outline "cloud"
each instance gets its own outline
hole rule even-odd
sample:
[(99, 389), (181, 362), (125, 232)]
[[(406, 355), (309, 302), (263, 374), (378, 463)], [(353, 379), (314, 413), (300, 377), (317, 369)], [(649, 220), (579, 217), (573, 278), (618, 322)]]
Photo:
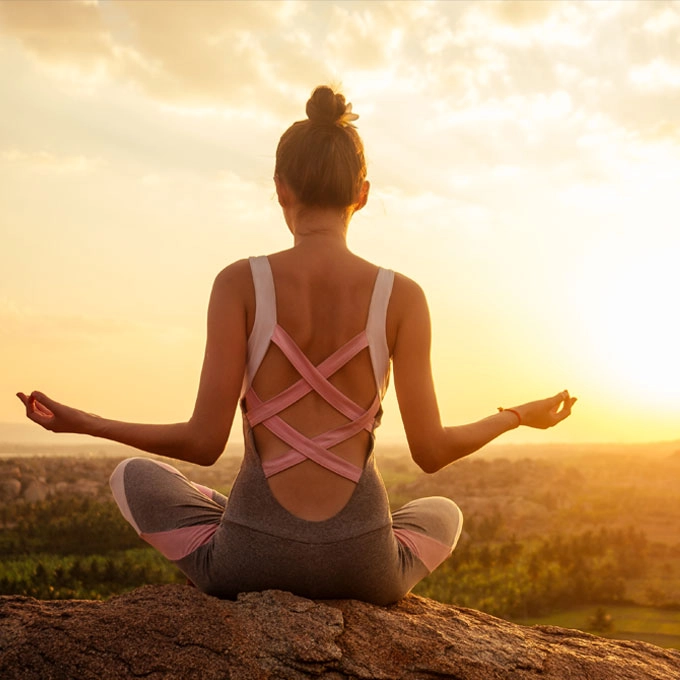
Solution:
[(83, 2), (11, 2), (0, 4), (0, 27), (3, 32), (16, 38), (30, 51), (43, 60), (61, 63), (77, 62), (82, 69), (88, 70), (95, 64), (112, 56), (112, 39), (102, 21), (100, 10), (96, 4)]
[(632, 68), (630, 72), (630, 79), (634, 86), (643, 91), (664, 91), (668, 89), (680, 89), (680, 63), (674, 64), (663, 58), (659, 57), (644, 65)]
[[(241, 131), (222, 153), (232, 161), (226, 168), (243, 174), (255, 144), (251, 136), (265, 129), (268, 145), (289, 122), (304, 117), (304, 103), (314, 84), (338, 79), (361, 117), (358, 128), (366, 136), (370, 170), (401, 191), (415, 193), (424, 185), (433, 191), (450, 191), (449, 173), (440, 173), (439, 164), (422, 164), (424, 152), (451, 161), (458, 177), (476, 176), (490, 165), (547, 166), (566, 181), (566, 167), (581, 173), (598, 176), (602, 170), (592, 147), (579, 146), (578, 139), (588, 138), (590, 122), (601, 116), (618, 129), (637, 134), (662, 134), (661, 120), (673, 120), (679, 102), (678, 71), (667, 43), (649, 36), (673, 36), (676, 7), (646, 3), (477, 2), (166, 2), (0, 3), (1, 29), (54, 73), (124, 87), (131, 83), (153, 103), (160, 102), (168, 132), (182, 132), (152, 154), (163, 158), (183, 151), (198, 165), (211, 162), (210, 149), (234, 127)], [(89, 156), (74, 156), (63, 167), (86, 167)], [(158, 167), (144, 170), (149, 187), (157, 183)], [(41, 159), (15, 156), (3, 160), (38, 165)], [(259, 179), (269, 172), (269, 160), (257, 171)], [(186, 131), (190, 128), (205, 130), (205, 139)], [(371, 148), (381, 148), (381, 157), (373, 158)], [(44, 168), (58, 161), (42, 158)]]
[(666, 119), (662, 119), (643, 131), (643, 136), (647, 139), (654, 141), (659, 141), (668, 140), (675, 141), (680, 144), (680, 121)]
[(536, 2), (533, 0), (506, 0), (501, 2), (493, 2), (489, 3), (489, 7), (491, 14), (495, 16), (503, 23), (521, 27), (543, 22), (553, 14), (558, 8), (558, 3), (553, 0), (544, 0), (540, 2)]
[(153, 97), (172, 102), (247, 104), (265, 98), (276, 103), (277, 92), (268, 88), (268, 74), (275, 69), (264, 45), (280, 42), (278, 36), (285, 33), (282, 25), (294, 17), (285, 7), (261, 2), (167, 2), (162, 4), (143, 1), (135, 2), (52, 2), (44, 3), (22, 2), (0, 4), (0, 30), (19, 41), (22, 46), (55, 73), (89, 81), (94, 76), (132, 82)]
[(643, 24), (643, 29), (648, 32), (656, 35), (665, 34), (672, 30), (680, 28), (680, 11), (677, 6), (661, 3), (655, 3), (660, 9), (647, 18)]
[(593, 33), (588, 21), (590, 13), (586, 8), (569, 3), (547, 2), (523, 2), (519, 1), (472, 3), (466, 12), (457, 31), (456, 42), (466, 46), (491, 43), (507, 48), (526, 50), (536, 46), (551, 47), (583, 47), (592, 41)]
[(111, 2), (0, 3), (0, 31), (15, 40), (59, 78), (87, 83), (108, 80), (133, 83), (153, 98), (174, 104), (207, 107), (214, 105), (247, 108), (262, 104), (288, 118), (300, 112), (299, 98), (306, 97), (314, 85), (329, 80), (341, 80), (352, 71), (414, 72), (414, 56), (439, 50), (451, 40), (450, 22), (466, 10), (463, 2), (439, 6), (421, 2), (283, 3), (253, 2), (158, 2)]
[(57, 155), (47, 151), (28, 151), (12, 148), (0, 152), (0, 158), (5, 162), (22, 166), (34, 170), (53, 172), (60, 174), (65, 173), (85, 173), (93, 171), (100, 165), (100, 160), (82, 155), (71, 156)]
[[(256, 108), (261, 105), (287, 119), (300, 116), (304, 99), (315, 84), (356, 74), (359, 81), (374, 73), (371, 93), (412, 90), (433, 97), (454, 97), (462, 102), (475, 102), (489, 95), (502, 96), (511, 92), (556, 90), (555, 60), (590, 77), (602, 65), (585, 52), (603, 36), (615, 46), (635, 39), (619, 35), (620, 16), (637, 18), (650, 31), (669, 31), (678, 12), (666, 5), (661, 12), (637, 3), (575, 3), (518, 1), (474, 3), (368, 2), (177, 2), (106, 2), (0, 3), (1, 31), (14, 39), (55, 73), (88, 81), (105, 78), (134, 84), (151, 97), (179, 106)], [(551, 49), (552, 59), (546, 59), (545, 50)]]

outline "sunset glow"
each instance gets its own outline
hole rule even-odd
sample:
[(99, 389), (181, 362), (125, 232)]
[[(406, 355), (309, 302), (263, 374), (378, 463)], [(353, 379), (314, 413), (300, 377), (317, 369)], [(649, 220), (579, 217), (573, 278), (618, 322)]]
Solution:
[[(366, 146), (371, 193), (367, 207), (351, 222), (349, 244), (360, 255), (418, 280), (429, 298), (433, 325), (433, 365), (442, 414), (450, 425), (475, 420), (504, 407), (567, 389), (579, 398), (572, 418), (548, 433), (517, 429), (505, 441), (647, 441), (680, 439), (680, 122), (680, 2), (602, 2), (160, 2), (107, 0), (80, 2), (0, 2), (0, 94), (3, 110), (0, 131), (0, 422), (18, 422), (24, 415), (14, 392), (36, 389), (88, 411), (140, 422), (173, 422), (191, 415), (202, 357), (207, 299), (215, 274), (232, 260), (288, 247), (291, 241), (273, 194), (274, 149), (284, 128), (302, 117), (309, 92), (320, 83), (338, 84), (361, 118), (356, 123)], [(403, 437), (392, 389), (380, 435), (387, 442)]]

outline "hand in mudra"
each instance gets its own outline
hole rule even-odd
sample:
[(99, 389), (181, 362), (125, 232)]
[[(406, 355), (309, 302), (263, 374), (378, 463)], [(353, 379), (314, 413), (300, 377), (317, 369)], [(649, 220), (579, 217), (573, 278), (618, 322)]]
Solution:
[(77, 409), (56, 402), (40, 392), (34, 391), (29, 395), (19, 392), (16, 396), (22, 401), (26, 408), (26, 416), (31, 420), (46, 429), (55, 432), (62, 432), (77, 433), (81, 431), (80, 425), (83, 419), (87, 414)]
[(512, 410), (518, 414), (520, 419), (520, 424), (539, 429), (547, 429), (556, 425), (571, 414), (571, 408), (577, 399), (570, 396), (568, 391), (564, 390), (556, 395), (548, 398), (534, 401), (515, 407)]

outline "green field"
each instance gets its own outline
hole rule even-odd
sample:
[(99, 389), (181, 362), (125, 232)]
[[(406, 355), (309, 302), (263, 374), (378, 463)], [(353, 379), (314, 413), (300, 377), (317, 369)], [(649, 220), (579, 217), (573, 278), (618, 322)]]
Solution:
[[(604, 608), (612, 618), (613, 628), (610, 632), (600, 632), (595, 634), (612, 639), (633, 640), (641, 640), (662, 647), (680, 649), (680, 611), (648, 607), (611, 605)], [(580, 630), (592, 633), (587, 624), (595, 614), (596, 606), (584, 606), (563, 612), (550, 614), (540, 617), (524, 619), (514, 619), (514, 622), (524, 625), (551, 625)]]

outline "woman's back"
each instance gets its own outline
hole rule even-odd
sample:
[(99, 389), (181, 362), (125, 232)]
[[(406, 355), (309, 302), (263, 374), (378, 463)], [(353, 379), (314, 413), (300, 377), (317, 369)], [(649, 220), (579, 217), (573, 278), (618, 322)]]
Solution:
[[(294, 249), (275, 254), (268, 258), (274, 285), (275, 305), (275, 320), (313, 366), (317, 366), (365, 331), (379, 270), (376, 266), (351, 254), (342, 244), (320, 238), (299, 245)], [(275, 498), (294, 515), (309, 520), (324, 520), (334, 515), (349, 501), (356, 483), (308, 459), (269, 477), (269, 486)], [(368, 345), (364, 347), (328, 378), (328, 382), (364, 411), (369, 410), (376, 400), (379, 390), (378, 383), (387, 367), (379, 367), (377, 380)], [(306, 437), (312, 438), (344, 425), (350, 421), (314, 389), (277, 414), (286, 423)], [(300, 373), (275, 343), (270, 342), (251, 385), (259, 400), (266, 401), (275, 397), (301, 379)], [(359, 469), (363, 467), (370, 444), (370, 425), (328, 450)], [(280, 457), (291, 447), (261, 423), (253, 427), (254, 440), (264, 466)], [(384, 315), (380, 323), (380, 336), (373, 341), (385, 343)], [(249, 309), (248, 317), (254, 320), (257, 309)]]

